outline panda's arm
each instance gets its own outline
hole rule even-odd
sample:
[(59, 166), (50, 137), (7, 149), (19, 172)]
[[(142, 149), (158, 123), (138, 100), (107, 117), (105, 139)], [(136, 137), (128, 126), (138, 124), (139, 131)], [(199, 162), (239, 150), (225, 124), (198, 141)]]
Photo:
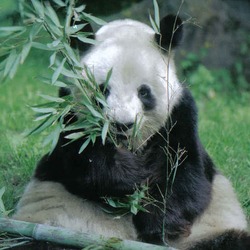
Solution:
[(80, 148), (82, 141), (77, 141), (66, 146), (64, 146), (65, 142), (59, 141), (57, 146), (51, 155), (46, 155), (39, 163), (35, 173), (35, 177), (41, 180), (47, 180), (61, 182), (66, 188), (66, 189), (73, 193), (89, 199), (97, 199), (103, 196), (121, 196), (132, 193), (135, 189), (137, 183), (138, 185), (149, 176), (149, 171), (145, 170), (141, 159), (132, 153), (125, 149), (117, 148), (112, 144), (107, 142), (104, 146), (98, 140), (94, 145), (90, 144), (80, 155), (78, 152)]

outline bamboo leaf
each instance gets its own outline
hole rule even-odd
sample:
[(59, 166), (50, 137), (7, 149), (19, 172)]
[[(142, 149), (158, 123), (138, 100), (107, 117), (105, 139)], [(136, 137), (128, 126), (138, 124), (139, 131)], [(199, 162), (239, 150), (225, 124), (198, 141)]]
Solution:
[(102, 143), (104, 146), (106, 139), (109, 128), (109, 122), (110, 121), (106, 120), (103, 126), (102, 131), (101, 137), (102, 139)]
[(77, 72), (75, 73), (71, 71), (64, 68), (63, 68), (61, 72), (61, 74), (67, 77), (75, 79), (81, 79), (83, 78), (80, 72), (79, 73), (78, 75)]
[(154, 30), (157, 34), (159, 34), (159, 30), (155, 22), (151, 16), (150, 14), (149, 16), (151, 25)]
[(51, 5), (48, 4), (46, 7), (47, 12), (46, 10), (45, 13), (58, 28), (62, 28), (61, 24), (60, 23), (59, 19), (55, 11), (51, 6)]
[(14, 76), (17, 70), (19, 63), (20, 65), (20, 61), (21, 55), (20, 54), (18, 55), (16, 56), (18, 57), (16, 57), (14, 62), (11, 68), (9, 73), (9, 77), (12, 79)]
[(30, 42), (24, 45), (22, 50), (21, 55), (20, 63), (23, 64), (23, 63), (27, 57), (29, 53), (32, 46), (32, 43)]
[(154, 10), (154, 17), (155, 23), (157, 27), (158, 32), (160, 32), (160, 22), (159, 7), (157, 1), (158, 0), (153, 0)]
[(82, 67), (82, 65), (77, 58), (76, 55), (74, 51), (67, 43), (63, 43), (64, 47), (66, 50), (68, 54), (73, 61), (76, 66), (81, 67)]
[[(64, 37), (63, 29), (60, 27), (56, 26), (52, 20), (48, 18), (46, 18), (46, 23), (49, 28), (49, 31), (52, 35), (53, 33), (53, 36), (60, 38)], [(54, 37), (53, 39), (55, 39)]]
[(79, 24), (68, 27), (67, 27), (66, 31), (67, 35), (71, 35), (76, 33), (86, 26), (87, 24), (85, 23), (83, 24)]
[(58, 50), (63, 48), (63, 44), (62, 46), (61, 41), (60, 39), (58, 39), (54, 40), (52, 43), (48, 43), (47, 46), (47, 47), (52, 49), (55, 50), (55, 49)]
[(48, 95), (47, 95), (42, 94), (38, 95), (45, 99), (50, 101), (60, 103), (61, 103), (66, 101), (62, 98), (50, 96)]
[(89, 110), (93, 116), (103, 119), (103, 118), (102, 114), (95, 110), (93, 106), (87, 105), (86, 106)]
[(75, 11), (79, 13), (83, 12), (83, 11), (86, 7), (86, 5), (81, 5), (77, 7), (76, 6)]
[(16, 59), (17, 55), (16, 51), (17, 50), (13, 49), (10, 54), (6, 62), (6, 63), (4, 71), (4, 77), (8, 75), (11, 69), (11, 68), (13, 65)]
[(85, 133), (83, 132), (75, 132), (77, 133), (72, 133), (64, 137), (67, 139), (76, 140), (83, 137), (84, 135), (85, 137)]
[[(39, 76), (36, 78), (44, 83), (49, 84), (51, 85), (51, 79), (45, 77)], [(67, 87), (68, 85), (61, 81), (59, 81), (57, 80), (53, 85), (59, 87)]]
[(75, 37), (81, 41), (85, 43), (96, 45), (98, 42), (96, 40), (88, 38), (86, 36), (79, 34), (73, 36), (71, 37)]
[(54, 114), (57, 113), (57, 110), (54, 108), (49, 107), (45, 108), (31, 107), (32, 110), (38, 113), (46, 113), (44, 114), (50, 113)]
[(39, 17), (43, 19), (44, 17), (44, 5), (38, 1), (36, 0), (31, 0), (31, 1), (36, 12), (39, 16)]
[(52, 76), (52, 81), (51, 81), (53, 85), (55, 82), (56, 82), (62, 71), (64, 64), (66, 60), (66, 58), (64, 58), (59, 66), (55, 71)]
[(80, 155), (89, 144), (91, 139), (89, 136), (85, 141), (80, 148), (79, 152), (78, 152)]
[(35, 121), (39, 121), (45, 119), (50, 116), (52, 115), (49, 113), (48, 114), (42, 115), (37, 116), (34, 120)]
[(34, 23), (29, 34), (29, 38), (31, 42), (38, 33), (39, 33), (42, 28), (43, 27), (41, 23)]
[(106, 89), (112, 74), (112, 69), (113, 71), (112, 67), (108, 72), (106, 78), (104, 87), (105, 87), (104, 91)]
[(55, 62), (57, 53), (58, 52), (54, 52), (50, 57), (50, 63), (49, 68), (53, 66)]
[(53, 0), (53, 2), (55, 2), (58, 6), (62, 7), (66, 7), (66, 4), (61, 0)]
[(60, 134), (62, 130), (61, 124), (57, 124), (56, 128), (46, 137), (43, 143), (43, 146), (45, 146), (49, 144), (50, 143), (51, 143), (50, 154), (52, 153), (57, 144)]
[(25, 31), (26, 29), (25, 27), (21, 26), (11, 26), (7, 27), (0, 27), (0, 33), (5, 32), (9, 35), (14, 32)]
[(101, 19), (91, 15), (84, 12), (83, 14), (82, 12), (82, 15), (84, 19), (84, 20), (91, 21), (92, 21), (97, 24), (103, 26), (101, 25), (105, 25), (106, 23), (105, 21)]
[(37, 42), (32, 42), (32, 47), (43, 50), (53, 51), (54, 49), (53, 48), (49, 48), (47, 45)]
[(29, 135), (33, 135), (38, 134), (50, 127), (57, 119), (57, 118), (51, 115), (40, 124), (38, 126), (27, 133), (27, 137)]

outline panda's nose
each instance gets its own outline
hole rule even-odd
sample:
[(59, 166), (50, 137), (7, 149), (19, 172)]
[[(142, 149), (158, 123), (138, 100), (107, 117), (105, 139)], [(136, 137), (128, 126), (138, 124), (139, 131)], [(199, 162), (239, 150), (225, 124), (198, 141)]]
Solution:
[(115, 127), (118, 132), (124, 132), (128, 130), (133, 127), (134, 123), (120, 123), (118, 122), (114, 124)]

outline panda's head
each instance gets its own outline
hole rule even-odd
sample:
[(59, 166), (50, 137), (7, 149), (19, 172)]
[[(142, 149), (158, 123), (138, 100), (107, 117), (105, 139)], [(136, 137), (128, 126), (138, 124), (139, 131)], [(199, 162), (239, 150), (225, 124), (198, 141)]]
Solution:
[[(108, 73), (112, 68), (112, 73), (108, 85), (105, 89), (105, 94), (108, 107), (103, 110), (115, 125), (117, 134), (123, 135), (123, 139), (131, 134), (136, 122), (136, 127), (139, 132), (137, 138), (134, 142), (134, 147), (140, 147), (154, 134), (164, 125), (172, 108), (178, 100), (181, 92), (181, 87), (176, 76), (171, 50), (177, 46), (182, 35), (181, 20), (177, 17), (171, 15), (162, 19), (161, 26), (160, 35), (155, 33), (153, 29), (146, 25), (136, 21), (130, 20), (123, 20), (111, 22), (105, 25), (94, 35), (97, 42), (84, 56), (82, 60), (83, 65), (87, 66), (94, 76), (97, 83), (102, 87)], [(85, 70), (83, 74), (85, 77)]]

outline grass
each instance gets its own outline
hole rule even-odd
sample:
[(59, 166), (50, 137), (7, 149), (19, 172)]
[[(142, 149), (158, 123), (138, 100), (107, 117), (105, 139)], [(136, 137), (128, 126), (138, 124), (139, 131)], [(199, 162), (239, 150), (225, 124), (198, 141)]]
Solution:
[(198, 103), (199, 109), (200, 133), (201, 139), (207, 150), (220, 171), (230, 179), (237, 193), (239, 199), (247, 215), (250, 220), (250, 159), (249, 128), (250, 124), (249, 107), (250, 96), (249, 93), (242, 96), (227, 96), (221, 93), (212, 99), (204, 101), (200, 99)]
[(0, 106), (1, 113), (0, 120), (0, 187), (5, 186), (6, 190), (4, 197), (5, 204), (8, 209), (13, 208), (15, 204), (22, 192), (25, 184), (29, 179), (39, 158), (48, 150), (42, 146), (42, 136), (25, 137), (24, 132), (34, 127), (35, 123), (33, 123), (33, 113), (28, 106), (34, 105), (41, 102), (40, 94), (56, 94), (56, 89), (50, 86), (40, 83), (36, 80), (36, 76), (45, 74), (46, 70), (45, 63), (48, 59), (41, 54), (37, 52), (32, 55), (29, 61), (21, 67), (18, 73), (13, 80), (10, 80), (3, 84), (0, 84), (0, 93), (1, 91)]

